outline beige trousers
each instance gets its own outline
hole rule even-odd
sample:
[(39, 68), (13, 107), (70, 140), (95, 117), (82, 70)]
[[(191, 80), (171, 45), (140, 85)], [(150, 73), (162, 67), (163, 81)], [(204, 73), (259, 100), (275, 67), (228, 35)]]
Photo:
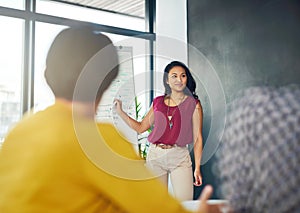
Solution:
[(192, 164), (190, 155), (189, 151), (187, 147), (175, 147), (168, 149), (163, 149), (153, 144), (150, 144), (146, 160), (146, 164), (149, 169), (153, 171), (166, 186), (168, 186), (168, 181), (170, 179), (174, 197), (181, 201), (188, 200), (193, 200), (193, 179)]

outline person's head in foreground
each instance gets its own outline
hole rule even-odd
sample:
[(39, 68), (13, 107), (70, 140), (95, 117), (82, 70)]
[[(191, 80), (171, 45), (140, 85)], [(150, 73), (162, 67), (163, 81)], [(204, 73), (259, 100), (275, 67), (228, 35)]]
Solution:
[(259, 87), (250, 88), (245, 91), (240, 98), (233, 102), (228, 119), (219, 155), (217, 155), (219, 159), (218, 164), (224, 197), (229, 200), (231, 205), (235, 212), (271, 213), (281, 213), (285, 212), (294, 213), (299, 212), (300, 208), (300, 109), (300, 87), (293, 85), (279, 88)]
[(47, 82), (54, 94), (56, 98), (65, 99), (69, 101), (88, 103), (94, 102), (97, 105), (103, 93), (118, 74), (118, 57), (116, 49), (113, 45), (111, 40), (106, 36), (100, 33), (94, 31), (88, 27), (75, 27), (73, 28), (68, 28), (59, 33), (53, 42), (48, 52), (46, 63), (45, 77)]

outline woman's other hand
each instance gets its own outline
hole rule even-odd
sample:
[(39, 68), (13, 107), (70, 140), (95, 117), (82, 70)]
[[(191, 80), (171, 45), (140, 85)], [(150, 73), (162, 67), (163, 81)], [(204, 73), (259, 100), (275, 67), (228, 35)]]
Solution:
[(202, 176), (200, 170), (201, 169), (195, 169), (194, 174), (195, 181), (194, 184), (195, 186), (199, 186), (202, 185)]

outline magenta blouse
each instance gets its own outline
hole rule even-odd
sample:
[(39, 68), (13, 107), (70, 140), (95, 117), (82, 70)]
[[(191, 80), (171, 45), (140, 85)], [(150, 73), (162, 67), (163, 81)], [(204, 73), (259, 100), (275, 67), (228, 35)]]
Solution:
[(160, 143), (172, 145), (184, 146), (193, 142), (193, 131), (192, 118), (196, 105), (199, 101), (190, 96), (187, 97), (182, 103), (177, 106), (170, 106), (168, 115), (173, 117), (170, 122), (167, 116), (168, 106), (164, 102), (164, 96), (158, 96), (153, 100), (154, 120), (154, 126), (149, 136), (148, 137), (148, 141), (154, 144)]

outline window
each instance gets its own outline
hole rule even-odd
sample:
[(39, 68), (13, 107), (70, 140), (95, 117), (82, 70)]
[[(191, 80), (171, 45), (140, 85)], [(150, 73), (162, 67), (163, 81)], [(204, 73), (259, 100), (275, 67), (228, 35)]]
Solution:
[(21, 105), (22, 79), (23, 51), (23, 38), (24, 20), (20, 19), (6, 17), (0, 16), (0, 24), (1, 28), (0, 45), (1, 46), (0, 53), (0, 143), (3, 139), (3, 138), (11, 126), (20, 119), (21, 115)]
[[(67, 0), (63, 1), (55, 0), (0, 0), (0, 23), (1, 27), (0, 44), (0, 143), (0, 147), (4, 137), (13, 124), (20, 120), (23, 114), (31, 109), (35, 112), (43, 109), (50, 105), (54, 102), (54, 96), (46, 83), (44, 76), (46, 54), (55, 36), (63, 29), (69, 26), (83, 23), (91, 25), (97, 30), (108, 35), (116, 45), (130, 45), (133, 50), (134, 60), (133, 58), (134, 76), (150, 70), (149, 60), (145, 57), (151, 55), (149, 46), (155, 36), (153, 32), (147, 32), (146, 29), (153, 29), (154, 21), (150, 21), (145, 12), (146, 2), (148, 6), (154, 0), (135, 0), (115, 1), (119, 4), (112, 4), (110, 0), (89, 1), (85, 1)], [(140, 82), (135, 87), (140, 87), (146, 85)], [(149, 78), (142, 74), (144, 81), (148, 81)], [(141, 53), (143, 57), (136, 55)], [(92, 4), (86, 2), (95, 2)]]

